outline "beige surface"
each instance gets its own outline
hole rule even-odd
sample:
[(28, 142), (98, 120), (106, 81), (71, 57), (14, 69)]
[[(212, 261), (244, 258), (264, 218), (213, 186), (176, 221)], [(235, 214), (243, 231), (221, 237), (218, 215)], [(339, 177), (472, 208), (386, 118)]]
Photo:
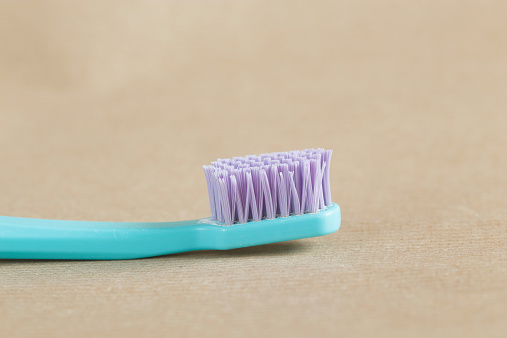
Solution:
[(223, 252), (196, 252), (135, 261), (102, 262), (0, 261), (0, 337), (182, 336), (247, 337), (279, 336), (444, 337), (505, 337), (507, 326), (507, 94), (507, 7), (504, 1), (427, 1), (422, 3), (398, 1), (262, 1), (77, 2), (79, 1), (0, 1), (0, 215), (95, 220), (183, 220), (209, 215), (202, 165), (216, 158), (313, 147), (334, 148), (332, 168), (333, 199), (343, 207), (342, 229), (335, 234), (319, 238)]

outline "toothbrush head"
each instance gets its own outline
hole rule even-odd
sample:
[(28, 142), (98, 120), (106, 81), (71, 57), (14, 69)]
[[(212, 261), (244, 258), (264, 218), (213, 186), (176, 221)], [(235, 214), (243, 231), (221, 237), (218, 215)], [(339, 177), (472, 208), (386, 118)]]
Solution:
[(316, 212), (332, 206), (329, 173), (332, 150), (326, 150), (318, 148), (299, 151), (281, 152), (235, 157), (231, 159), (219, 159), (209, 165), (203, 166), (207, 183), (211, 213), (211, 220), (226, 226), (254, 221), (271, 220), (277, 218)]

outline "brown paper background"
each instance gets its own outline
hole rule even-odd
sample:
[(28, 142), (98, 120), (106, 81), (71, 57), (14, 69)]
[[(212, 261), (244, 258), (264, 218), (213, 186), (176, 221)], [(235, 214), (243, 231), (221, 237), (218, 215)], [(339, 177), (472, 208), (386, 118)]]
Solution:
[(507, 326), (507, 6), (505, 1), (237, 1), (0, 1), (0, 211), (1, 215), (85, 220), (150, 221), (193, 219), (209, 215), (202, 165), (217, 158), (314, 147), (334, 148), (331, 174), (334, 200), (342, 206), (343, 220), (340, 232), (324, 237), (221, 252), (196, 252), (132, 261), (26, 261), (0, 260), (0, 337), (192, 337), (341, 337), (505, 337)]

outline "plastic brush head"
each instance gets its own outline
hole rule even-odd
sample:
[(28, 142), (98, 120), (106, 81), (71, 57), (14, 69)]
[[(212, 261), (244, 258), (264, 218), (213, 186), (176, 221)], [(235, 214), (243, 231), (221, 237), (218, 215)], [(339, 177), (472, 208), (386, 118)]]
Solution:
[(325, 150), (320, 148), (256, 155), (251, 155), (229, 159), (219, 159), (209, 165), (203, 166), (207, 183), (212, 220), (229, 225), (251, 221), (257, 221), (307, 213), (314, 213), (332, 204), (329, 177), (329, 172), (332, 150)]

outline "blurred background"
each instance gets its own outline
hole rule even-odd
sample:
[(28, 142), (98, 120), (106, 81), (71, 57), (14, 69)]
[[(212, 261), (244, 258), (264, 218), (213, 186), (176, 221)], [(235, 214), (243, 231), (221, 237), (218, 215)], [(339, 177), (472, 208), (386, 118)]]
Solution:
[[(285, 1), (1, 1), (0, 11), (0, 214), (9, 216), (114, 221), (154, 221), (191, 219), (210, 215), (202, 166), (217, 158), (317, 147), (333, 149), (332, 175), (333, 199), (343, 207), (343, 226), (336, 235), (302, 241), (299, 248), (284, 244), (267, 249), (268, 257), (250, 248), (227, 257), (209, 253), (130, 262), (28, 263), (0, 262), (2, 332), (11, 336), (40, 332), (53, 336), (81, 328), (82, 332), (162, 335), (168, 328), (182, 336), (215, 331), (218, 335), (363, 335), (501, 336), (506, 328), (507, 209), (505, 205), (507, 181), (507, 2), (494, 0), (409, 2), (393, 0)], [(90, 299), (90, 294), (103, 296), (100, 309)], [(193, 266), (185, 272), (177, 266)]]

